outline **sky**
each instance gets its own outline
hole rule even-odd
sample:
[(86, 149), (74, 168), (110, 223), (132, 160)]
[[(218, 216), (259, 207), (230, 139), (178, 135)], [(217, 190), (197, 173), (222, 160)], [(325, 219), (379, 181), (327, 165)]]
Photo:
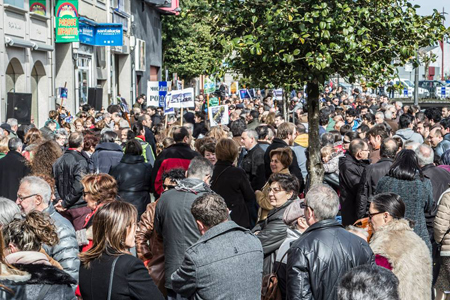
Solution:
[(411, 3), (420, 5), (421, 7), (417, 10), (419, 14), (424, 15), (428, 15), (432, 14), (434, 8), (441, 12), (444, 7), (447, 13), (446, 18), (445, 25), (446, 27), (450, 26), (450, 0), (410, 0)]

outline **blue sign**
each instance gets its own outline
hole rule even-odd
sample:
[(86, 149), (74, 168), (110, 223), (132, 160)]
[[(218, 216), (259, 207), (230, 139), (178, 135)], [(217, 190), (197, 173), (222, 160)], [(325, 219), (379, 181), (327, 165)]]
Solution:
[(123, 46), (123, 31), (122, 24), (106, 23), (85, 22), (84, 23), (82, 19), (79, 23), (79, 38), (81, 43), (90, 45), (95, 46)]
[(445, 97), (446, 93), (446, 87), (444, 86), (442, 87), (441, 88), (441, 96)]
[(165, 101), (167, 94), (167, 90), (168, 90), (167, 86), (168, 86), (166, 81), (160, 81), (159, 84), (159, 107), (165, 107)]
[(408, 96), (408, 88), (404, 88), (404, 96)]

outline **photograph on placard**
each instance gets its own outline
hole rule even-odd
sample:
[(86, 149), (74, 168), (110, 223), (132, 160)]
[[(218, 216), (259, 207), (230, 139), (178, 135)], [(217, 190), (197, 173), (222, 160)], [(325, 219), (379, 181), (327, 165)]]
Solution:
[(223, 105), (219, 106), (209, 107), (208, 111), (209, 115), (209, 118), (211, 127), (212, 127), (220, 125), (227, 125), (229, 122), (228, 106), (226, 105)]

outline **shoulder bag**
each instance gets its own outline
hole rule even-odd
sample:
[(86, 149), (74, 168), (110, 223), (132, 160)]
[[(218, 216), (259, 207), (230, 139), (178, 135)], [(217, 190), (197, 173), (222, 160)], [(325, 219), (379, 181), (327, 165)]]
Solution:
[(282, 263), (289, 250), (282, 256), (282, 257), (279, 264), (276, 269), (275, 272), (264, 276), (262, 280), (261, 299), (262, 300), (282, 300), (281, 297), (282, 299), (281, 293), (278, 287), (278, 279), (277, 274)]
[(108, 292), (107, 300), (111, 300), (112, 288), (113, 280), (114, 276), (114, 272), (116, 263), (120, 257), (121, 256), (117, 256), (114, 260), (112, 264), (111, 272), (110, 276)]

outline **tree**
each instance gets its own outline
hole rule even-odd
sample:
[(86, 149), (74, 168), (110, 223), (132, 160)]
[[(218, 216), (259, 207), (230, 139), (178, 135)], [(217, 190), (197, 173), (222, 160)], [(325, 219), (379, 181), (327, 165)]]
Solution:
[(223, 49), (220, 44), (215, 44), (214, 36), (211, 33), (212, 29), (207, 15), (201, 15), (201, 8), (206, 5), (206, 0), (183, 0), (180, 4), (181, 11), (179, 16), (164, 16), (162, 22), (162, 29), (163, 57), (164, 67), (168, 69), (170, 73), (177, 73), (179, 77), (188, 81), (200, 75), (213, 73), (220, 68), (224, 58), (224, 54)]
[(255, 85), (263, 86), (272, 84), (286, 89), (302, 87), (307, 83), (309, 132), (309, 155), (308, 166), (312, 184), (322, 182), (323, 170), (320, 158), (318, 129), (319, 103), (318, 99), (320, 86), (330, 75), (339, 74), (352, 82), (361, 77), (367, 82), (377, 83), (394, 74), (396, 67), (404, 64), (421, 47), (433, 44), (440, 40), (445, 32), (445, 28), (442, 24), (442, 16), (435, 10), (433, 15), (424, 17), (417, 15), (415, 6), (404, 0), (329, 0), (325, 1), (309, 0), (251, 0), (208, 0), (210, 5), (208, 12), (213, 20), (212, 26), (214, 35), (227, 51), (230, 68), (250, 78)]

